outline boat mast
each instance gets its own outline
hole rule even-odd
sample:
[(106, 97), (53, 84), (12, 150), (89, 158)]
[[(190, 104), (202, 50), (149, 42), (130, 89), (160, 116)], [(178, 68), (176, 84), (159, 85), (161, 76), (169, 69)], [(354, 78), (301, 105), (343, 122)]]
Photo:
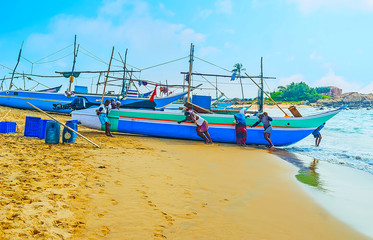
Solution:
[(263, 112), (263, 107), (264, 101), (263, 90), (264, 92), (263, 87), (263, 57), (261, 57), (261, 70), (260, 81), (261, 79), (260, 83), (259, 98), (258, 103), (259, 101), (259, 112)]
[(191, 43), (190, 52), (189, 68), (188, 83), (188, 88), (187, 101), (188, 103), (190, 98), (191, 84), (192, 73), (193, 63), (194, 47), (193, 43)]
[(126, 72), (126, 63), (127, 57), (128, 47), (125, 52), (125, 57), (124, 62), (119, 52), (118, 53), (124, 66), (123, 69), (123, 76), (122, 87), (121, 92), (122, 96), (124, 96), (126, 84), (125, 83), (126, 79), (125, 81), (126, 76), (125, 78)]
[(105, 91), (107, 83), (108, 77), (109, 77), (110, 69), (113, 57), (114, 51), (114, 47), (113, 45), (111, 57), (109, 63), (108, 69), (105, 81), (103, 91), (100, 105), (104, 104), (103, 103), (104, 98), (105, 94)]
[(69, 87), (68, 91), (70, 92), (71, 90), (71, 86), (74, 80), (74, 71), (75, 67), (76, 59), (78, 52), (79, 48), (79, 44), (77, 50), (76, 48), (76, 36), (75, 34), (74, 45), (74, 56), (72, 69), (70, 77)]
[(11, 90), (13, 86), (13, 81), (15, 72), (20, 60), (22, 50), (24, 42), (23, 40), (20, 51), (19, 52), (18, 59), (15, 67), (12, 73), (12, 76), (9, 88), (9, 90)]

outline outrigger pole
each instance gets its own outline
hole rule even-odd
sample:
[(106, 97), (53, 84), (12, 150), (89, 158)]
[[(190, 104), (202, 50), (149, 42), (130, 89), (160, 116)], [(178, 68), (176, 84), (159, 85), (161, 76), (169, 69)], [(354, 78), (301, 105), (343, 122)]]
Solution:
[(13, 86), (13, 81), (15, 72), (20, 60), (23, 46), (24, 42), (25, 41), (23, 41), (20, 49), (18, 57), (17, 62), (14, 69), (13, 68), (12, 76), (9, 88), (9, 90), (11, 90)]

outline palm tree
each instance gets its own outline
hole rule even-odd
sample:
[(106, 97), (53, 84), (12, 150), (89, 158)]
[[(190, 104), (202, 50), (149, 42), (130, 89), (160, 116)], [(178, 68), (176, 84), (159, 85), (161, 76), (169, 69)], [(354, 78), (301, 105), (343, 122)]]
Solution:
[(246, 70), (241, 63), (236, 63), (233, 67), (235, 68), (231, 71), (234, 73), (236, 73), (238, 79), (239, 77), (240, 81), (242, 94), (242, 99), (244, 99), (244, 94), (242, 82), (241, 71), (246, 71)]

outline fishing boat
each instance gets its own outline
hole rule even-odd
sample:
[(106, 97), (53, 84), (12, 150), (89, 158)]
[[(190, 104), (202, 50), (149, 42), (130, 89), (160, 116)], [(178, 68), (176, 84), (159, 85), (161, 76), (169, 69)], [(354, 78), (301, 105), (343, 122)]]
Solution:
[[(182, 139), (197, 140), (203, 140), (196, 133), (196, 124), (189, 122), (178, 123), (186, 118), (183, 112), (162, 112), (142, 110), (125, 109), (111, 110), (108, 116), (111, 124), (111, 132), (117, 132), (146, 135), (151, 136)], [(318, 127), (343, 110), (344, 107), (338, 109), (314, 115), (308, 116), (295, 115), (292, 118), (285, 113), (285, 117), (272, 117), (273, 121), (271, 122), (272, 128), (271, 141), (276, 146), (285, 146), (293, 144), (303, 139), (312, 133)], [(213, 142), (236, 143), (236, 136), (234, 116), (226, 114), (217, 114), (189, 102), (190, 92), (190, 82), (189, 80), (187, 100), (185, 104), (188, 108), (203, 110), (208, 113), (200, 113), (201, 117), (205, 119), (209, 125), (209, 132)], [(85, 109), (72, 112), (72, 119), (80, 121), (82, 125), (91, 128), (104, 130), (106, 126), (101, 124), (94, 109)], [(259, 126), (252, 128), (248, 127), (246, 144), (267, 144), (267, 140), (264, 139), (263, 132), (263, 127)], [(251, 126), (259, 120), (257, 114), (255, 115), (247, 115), (246, 122), (246, 126)], [(192, 76), (192, 67), (194, 47), (191, 43), (189, 67), (189, 76)], [(258, 85), (262, 93), (259, 97), (261, 105), (258, 110), (263, 113), (263, 87)], [(263, 82), (263, 74), (261, 74), (261, 79)]]
[[(65, 113), (70, 113), (75, 108), (65, 108), (55, 107), (70, 104), (77, 98), (84, 97), (86, 104), (95, 103), (90, 105), (98, 105), (101, 101), (102, 95), (96, 94), (82, 94), (72, 95), (61, 93), (37, 92), (27, 91), (9, 90), (9, 91), (0, 91), (0, 105), (16, 108), (27, 109), (34, 109), (26, 103), (29, 102), (45, 111)], [(149, 98), (127, 97), (120, 100), (122, 107), (135, 108), (150, 108), (148, 107)], [(158, 98), (154, 98), (154, 104), (151, 108), (157, 110), (161, 110), (173, 102), (187, 94), (187, 92), (183, 92), (178, 94), (174, 94), (166, 97)], [(104, 100), (113, 98), (118, 99), (121, 95), (105, 95)], [(85, 108), (84, 106), (80, 108)]]
[[(143, 110), (120, 109), (111, 111), (108, 116), (111, 123), (111, 132), (117, 132), (146, 135), (159, 137), (183, 139), (196, 140), (202, 140), (196, 133), (196, 124), (185, 122), (181, 124), (177, 123), (185, 118), (184, 113), (170, 112), (163, 112)], [(330, 111), (319, 114), (302, 117), (273, 117), (272, 126), (273, 130), (271, 136), (272, 141), (275, 146), (284, 146), (293, 144), (303, 139), (312, 133), (318, 127), (340, 112), (343, 108)], [(233, 122), (234, 118), (232, 115), (220, 114), (200, 114), (209, 124), (209, 132), (214, 142), (231, 143), (236, 143), (236, 138), (235, 125)], [(105, 125), (101, 125), (94, 109), (85, 109), (72, 112), (72, 119), (80, 121), (83, 126), (91, 128), (104, 130)], [(252, 128), (248, 127), (246, 144), (268, 144), (263, 135), (263, 127), (259, 126)], [(258, 116), (250, 116), (246, 121), (247, 126), (251, 126), (258, 120)]]

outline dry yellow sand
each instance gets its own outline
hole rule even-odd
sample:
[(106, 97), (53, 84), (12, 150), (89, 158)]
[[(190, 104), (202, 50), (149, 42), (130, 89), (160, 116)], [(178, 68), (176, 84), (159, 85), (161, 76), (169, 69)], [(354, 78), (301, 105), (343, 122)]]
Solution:
[[(304, 193), (294, 178), (297, 169), (265, 151), (252, 148), (242, 148), (231, 145), (215, 144), (208, 146), (199, 142), (151, 138), (118, 134), (113, 138), (105, 137), (103, 133), (80, 127), (79, 131), (101, 146), (99, 150), (78, 137), (76, 144), (45, 145), (42, 140), (23, 137), (23, 128), (25, 116), (43, 116), (37, 112), (20, 110), (13, 110), (5, 120), (17, 122), (20, 128), (19, 134), (0, 134), (1, 147), (0, 160), (0, 237), (4, 239), (264, 239), (365, 239), (364, 237), (328, 214)], [(0, 118), (9, 108), (0, 107)], [(65, 120), (70, 118), (60, 115), (55, 115), (58, 119)]]

